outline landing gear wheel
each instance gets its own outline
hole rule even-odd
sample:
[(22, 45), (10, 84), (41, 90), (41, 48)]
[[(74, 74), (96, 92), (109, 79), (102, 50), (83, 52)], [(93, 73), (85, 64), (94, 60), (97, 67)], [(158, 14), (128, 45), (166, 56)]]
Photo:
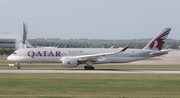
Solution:
[(94, 70), (94, 67), (92, 66), (84, 66), (84, 69), (87, 70)]
[(88, 68), (88, 66), (84, 66), (84, 69), (87, 70)]
[(84, 69), (87, 70), (94, 70), (94, 67), (90, 65), (93, 65), (93, 62), (89, 60), (87, 61), (86, 62), (87, 66), (84, 66)]
[(17, 69), (20, 69), (20, 66), (17, 66)]
[(93, 66), (89, 66), (90, 70), (94, 70), (94, 67)]
[(17, 64), (17, 69), (20, 69), (20, 65), (18, 61), (16, 64)]

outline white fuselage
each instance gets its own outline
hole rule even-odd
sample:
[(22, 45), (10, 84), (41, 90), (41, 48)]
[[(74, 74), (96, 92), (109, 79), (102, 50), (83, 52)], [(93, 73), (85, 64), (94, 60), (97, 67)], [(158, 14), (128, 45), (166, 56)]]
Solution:
[[(7, 58), (9, 60), (17, 62), (56, 62), (61, 63), (61, 58), (66, 56), (70, 57), (84, 55), (89, 55), (103, 53), (118, 51), (120, 50), (116, 48), (112, 49), (106, 48), (28, 48), (26, 49), (20, 49), (16, 51)], [(153, 56), (149, 54), (153, 52), (156, 50), (144, 49), (127, 49), (127, 50), (121, 53), (110, 55), (109, 55), (105, 57), (98, 58), (98, 60), (93, 63), (99, 64), (104, 63), (122, 63), (134, 61), (148, 58), (153, 57)]]

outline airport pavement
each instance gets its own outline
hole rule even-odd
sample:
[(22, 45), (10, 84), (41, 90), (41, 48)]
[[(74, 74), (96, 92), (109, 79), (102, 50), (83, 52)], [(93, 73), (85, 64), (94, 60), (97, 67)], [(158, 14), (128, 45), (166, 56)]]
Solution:
[(87, 70), (76, 68), (71, 69), (63, 68), (55, 69), (47, 68), (43, 69), (27, 68), (23, 68), (19, 70), (15, 68), (7, 68), (9, 69), (3, 68), (5, 69), (0, 69), (0, 73), (127, 73), (144, 74), (180, 74), (180, 68), (160, 68), (162, 69), (154, 68), (130, 68), (132, 69), (128, 68), (119, 69), (113, 68), (115, 69), (107, 68), (102, 69), (98, 68), (100, 69), (91, 70)]

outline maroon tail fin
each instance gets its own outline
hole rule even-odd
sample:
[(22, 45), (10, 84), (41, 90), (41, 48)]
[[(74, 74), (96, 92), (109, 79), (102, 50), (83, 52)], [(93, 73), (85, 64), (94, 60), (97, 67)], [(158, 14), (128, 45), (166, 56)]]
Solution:
[(167, 37), (170, 32), (171, 28), (164, 28), (161, 32), (154, 37), (143, 49), (148, 49), (159, 50), (160, 51), (162, 49), (165, 42), (164, 41)]

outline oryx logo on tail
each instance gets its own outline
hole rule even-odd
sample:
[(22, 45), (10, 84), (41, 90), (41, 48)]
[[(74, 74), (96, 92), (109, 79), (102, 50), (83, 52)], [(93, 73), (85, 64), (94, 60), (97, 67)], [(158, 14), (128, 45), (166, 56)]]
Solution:
[(155, 39), (153, 41), (149, 46), (150, 49), (156, 48), (157, 46), (158, 50), (161, 50), (165, 42), (164, 41), (167, 37), (169, 33), (170, 30), (169, 30), (165, 32), (159, 36)]
[(148, 49), (159, 50), (160, 51), (162, 49), (165, 42), (164, 41), (167, 37), (171, 29), (172, 28), (166, 28), (164, 29), (156, 36), (144, 47), (144, 49)]

